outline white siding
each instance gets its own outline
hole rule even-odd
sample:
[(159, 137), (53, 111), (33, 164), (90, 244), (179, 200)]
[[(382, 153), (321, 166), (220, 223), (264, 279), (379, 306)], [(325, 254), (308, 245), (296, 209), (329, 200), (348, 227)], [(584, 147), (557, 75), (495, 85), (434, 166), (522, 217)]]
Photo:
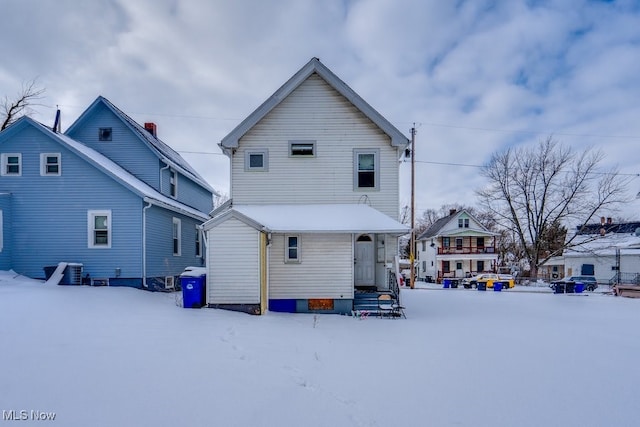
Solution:
[[(235, 204), (322, 203), (358, 203), (367, 198), (371, 206), (397, 220), (399, 208), (398, 151), (390, 143), (390, 138), (336, 91), (314, 74), (257, 124), (240, 140), (238, 149), (232, 159), (232, 197)], [(375, 191), (354, 190), (354, 149), (378, 149), (380, 154), (379, 189)], [(245, 150), (268, 149), (268, 172), (245, 171)], [(289, 144), (291, 140), (316, 141), (314, 158), (289, 157)]]
[(300, 235), (300, 245), (301, 263), (285, 263), (285, 236), (281, 234), (273, 234), (269, 255), (269, 298), (276, 299), (295, 299), (318, 298), (353, 299), (353, 268), (352, 235), (348, 234), (331, 235), (305, 234)]
[(209, 304), (255, 304), (260, 302), (260, 268), (259, 231), (234, 218), (232, 218), (207, 231), (209, 267), (207, 278), (207, 296)]

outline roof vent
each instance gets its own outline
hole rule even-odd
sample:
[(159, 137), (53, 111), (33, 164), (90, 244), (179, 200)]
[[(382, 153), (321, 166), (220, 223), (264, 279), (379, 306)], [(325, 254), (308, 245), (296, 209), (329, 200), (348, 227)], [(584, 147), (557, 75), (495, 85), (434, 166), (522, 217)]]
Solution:
[(146, 122), (144, 125), (145, 130), (146, 130), (150, 133), (155, 137), (157, 137), (157, 127), (155, 123), (150, 122)]

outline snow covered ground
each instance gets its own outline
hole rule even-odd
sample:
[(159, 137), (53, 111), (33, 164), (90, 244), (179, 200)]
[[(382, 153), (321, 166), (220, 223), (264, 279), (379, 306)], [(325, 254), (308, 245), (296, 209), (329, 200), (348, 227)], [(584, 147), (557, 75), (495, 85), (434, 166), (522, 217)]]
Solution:
[(640, 301), (599, 293), (556, 296), (542, 288), (540, 292), (484, 292), (460, 289), (426, 289), (402, 290), (408, 319), (358, 319), (336, 315), (303, 315), (270, 313), (262, 317), (211, 309), (186, 309), (176, 306), (175, 295), (124, 288), (100, 288), (46, 285), (5, 272), (0, 274), (0, 407), (4, 418), (26, 416), (25, 422), (2, 421), (0, 425), (29, 425), (36, 414), (55, 413), (55, 422), (36, 421), (39, 425), (84, 426), (636, 426), (640, 419)]

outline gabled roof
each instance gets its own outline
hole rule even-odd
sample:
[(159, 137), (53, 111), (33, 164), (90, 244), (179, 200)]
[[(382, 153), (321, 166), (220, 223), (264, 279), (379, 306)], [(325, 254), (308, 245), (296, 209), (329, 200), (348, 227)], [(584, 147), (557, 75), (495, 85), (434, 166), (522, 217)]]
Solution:
[(65, 132), (66, 136), (70, 134), (84, 122), (94, 109), (103, 104), (127, 125), (151, 150), (158, 158), (198, 184), (215, 194), (220, 195), (193, 169), (189, 163), (185, 160), (173, 149), (136, 122), (107, 99), (99, 95), (96, 99)]
[(328, 233), (332, 234), (347, 233), (382, 233), (400, 235), (409, 233), (409, 227), (367, 205), (361, 204), (301, 204), (299, 205), (234, 205), (226, 212), (204, 224), (205, 229), (212, 228), (223, 220), (231, 216), (238, 218), (255, 228), (270, 232), (285, 233)]
[[(466, 235), (470, 231), (482, 232), (482, 234), (491, 235), (496, 235), (487, 229), (472, 215), (468, 211), (463, 209), (459, 211), (454, 212), (447, 216), (439, 219), (435, 222), (432, 225), (416, 238), (416, 240), (423, 240), (429, 238), (435, 237), (440, 235), (441, 230), (452, 221), (454, 220), (463, 213), (470, 217), (476, 223), (482, 227), (482, 230), (472, 229), (463, 229)], [(452, 234), (458, 234), (456, 233), (449, 233)]]
[(254, 126), (313, 74), (315, 73), (323, 79), (357, 108), (391, 138), (391, 145), (398, 147), (404, 147), (410, 142), (403, 134), (340, 79), (317, 59), (313, 58), (295, 74), (268, 99), (226, 136), (222, 140), (219, 144), (224, 151), (238, 147), (238, 141)]
[(114, 179), (149, 203), (204, 221), (209, 218), (207, 214), (177, 201), (160, 193), (133, 175), (105, 156), (82, 143), (75, 140), (65, 135), (53, 132), (50, 128), (28, 117), (24, 116), (19, 119), (8, 129), (4, 132), (0, 133), (0, 143), (7, 131), (6, 137), (10, 136), (9, 132), (14, 133), (27, 126), (31, 126), (59, 143)]

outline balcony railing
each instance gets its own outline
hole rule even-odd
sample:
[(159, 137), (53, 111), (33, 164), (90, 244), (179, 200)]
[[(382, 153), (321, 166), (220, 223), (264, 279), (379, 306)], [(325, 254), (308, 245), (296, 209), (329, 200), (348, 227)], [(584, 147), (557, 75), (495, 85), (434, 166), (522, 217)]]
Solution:
[(491, 254), (495, 253), (495, 247), (442, 247), (438, 249), (438, 255), (461, 254)]

